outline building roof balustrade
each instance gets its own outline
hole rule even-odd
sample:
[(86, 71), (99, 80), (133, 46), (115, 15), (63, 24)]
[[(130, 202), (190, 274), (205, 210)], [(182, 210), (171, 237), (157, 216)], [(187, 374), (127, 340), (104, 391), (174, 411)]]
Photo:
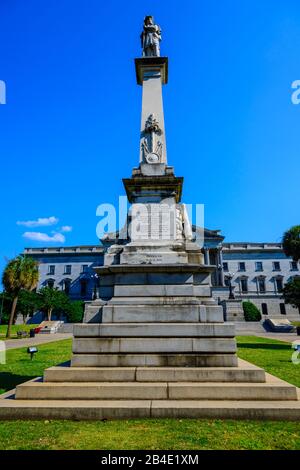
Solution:
[(231, 242), (229, 243), (223, 243), (222, 248), (224, 252), (237, 252), (244, 251), (253, 252), (262, 251), (266, 251), (273, 252), (271, 251), (281, 252), (282, 250), (282, 244), (280, 243), (251, 243), (235, 242)]
[(23, 254), (28, 255), (38, 255), (45, 254), (49, 255), (54, 254), (75, 254), (73, 255), (80, 254), (103, 254), (105, 249), (101, 246), (91, 246), (84, 246), (62, 247), (52, 247), (30, 248), (25, 248)]

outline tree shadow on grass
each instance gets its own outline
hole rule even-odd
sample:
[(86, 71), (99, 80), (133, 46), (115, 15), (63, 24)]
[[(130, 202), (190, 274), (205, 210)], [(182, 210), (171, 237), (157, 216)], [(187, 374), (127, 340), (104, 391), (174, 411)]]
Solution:
[(5, 390), (8, 391), (15, 388), (16, 386), (20, 384), (36, 378), (36, 376), (26, 375), (19, 375), (8, 372), (0, 372), (0, 388)]
[[(0, 389), (5, 389), (3, 390), (8, 391), (15, 388), (16, 386), (20, 384), (34, 379), (37, 378), (37, 374), (35, 375), (21, 375), (15, 374), (11, 372), (0, 372)], [(58, 366), (62, 367), (66, 367), (70, 366), (70, 361), (66, 361), (63, 363), (58, 364)]]

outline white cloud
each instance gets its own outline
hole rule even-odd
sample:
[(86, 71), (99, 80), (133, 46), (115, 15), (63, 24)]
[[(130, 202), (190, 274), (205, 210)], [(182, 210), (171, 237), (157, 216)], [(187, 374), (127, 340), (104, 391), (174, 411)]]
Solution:
[(23, 237), (34, 241), (52, 243), (52, 242), (56, 243), (56, 242), (60, 243), (64, 243), (65, 241), (65, 237), (64, 235), (60, 233), (56, 233), (52, 236), (47, 235), (49, 234), (38, 232), (25, 232), (24, 234), (23, 232)]
[(21, 221), (17, 221), (17, 225), (22, 225), (28, 227), (50, 226), (54, 225), (58, 223), (59, 219), (53, 216), (46, 218), (38, 218), (37, 220)]
[(70, 226), (66, 225), (67, 226), (62, 226), (61, 229), (62, 232), (71, 232), (73, 228), (74, 227)]

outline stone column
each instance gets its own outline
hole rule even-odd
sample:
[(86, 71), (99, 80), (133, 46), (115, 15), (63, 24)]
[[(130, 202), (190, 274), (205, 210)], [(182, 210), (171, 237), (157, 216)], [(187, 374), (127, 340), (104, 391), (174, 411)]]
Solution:
[[(140, 162), (167, 164), (167, 157), (165, 131), (162, 92), (162, 85), (167, 83), (168, 58), (164, 57), (146, 57), (135, 60), (137, 79), (137, 83), (143, 86), (142, 99), (141, 130), (140, 135)], [(150, 122), (155, 122), (154, 126), (148, 125), (148, 132), (147, 129), (147, 123), (150, 117)], [(150, 161), (145, 158), (149, 155)]]

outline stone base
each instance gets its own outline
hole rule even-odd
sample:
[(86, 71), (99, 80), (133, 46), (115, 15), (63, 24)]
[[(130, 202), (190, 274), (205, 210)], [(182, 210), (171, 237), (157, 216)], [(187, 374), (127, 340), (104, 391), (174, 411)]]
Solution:
[(233, 324), (187, 322), (183, 323), (110, 323), (76, 325), (74, 329), (73, 355), (70, 367), (53, 367), (45, 371), (44, 380), (38, 379), (17, 386), (14, 400), (6, 395), (0, 402), (0, 419), (115, 419), (155, 417), (192, 417), (262, 419), (300, 419), (300, 404), (296, 387), (266, 374), (262, 369), (237, 359)]
[(289, 384), (275, 381), (269, 381), (265, 383), (256, 383), (188, 382), (160, 382), (156, 381), (142, 382), (135, 381), (129, 382), (89, 382), (71, 383), (29, 382), (18, 386), (16, 392), (16, 399), (19, 400), (62, 400), (66, 397), (70, 400), (173, 400), (236, 400), (240, 401), (247, 400), (264, 400), (269, 401), (292, 400), (297, 400), (297, 389)]
[(206, 323), (223, 323), (223, 312), (222, 307), (217, 305), (213, 302), (204, 300), (202, 304), (194, 298), (169, 296), (171, 297), (134, 297), (129, 299), (124, 297), (115, 298), (109, 302), (94, 302), (86, 304), (84, 319), (86, 323), (168, 323), (193, 323), (197, 322)]
[(37, 420), (49, 419), (80, 420), (125, 419), (142, 418), (171, 418), (216, 419), (279, 420), (300, 421), (300, 402), (288, 401), (259, 401), (195, 400), (81, 400), (0, 400), (0, 420), (30, 419)]
[(264, 372), (263, 370), (244, 361), (240, 361), (237, 368), (182, 368), (178, 367), (140, 368), (84, 368), (54, 367), (46, 370), (45, 381), (36, 380), (19, 385), (16, 391), (16, 400), (7, 394), (0, 401), (0, 420), (9, 419), (62, 419), (85, 420), (147, 418), (193, 418), (299, 420), (300, 410), (299, 389)]
[(100, 282), (100, 299), (86, 304), (84, 323), (138, 323), (155, 322), (163, 323), (186, 322), (197, 322), (208, 323), (223, 322), (223, 316), (222, 307), (218, 306), (211, 296), (210, 275), (212, 267), (195, 264), (145, 264), (137, 265), (132, 264), (128, 265), (112, 265), (95, 268), (99, 276)]
[(237, 299), (230, 299), (222, 301), (222, 304), (224, 308), (226, 321), (233, 322), (237, 321), (242, 322), (240, 321), (245, 321), (243, 308), (242, 305), (242, 301)]
[(172, 323), (168, 324), (164, 323), (125, 323), (121, 325), (116, 323), (104, 323), (100, 324), (75, 324), (73, 331), (76, 338), (112, 337), (116, 338), (121, 337), (149, 337), (153, 338), (162, 337), (206, 337), (204, 338), (212, 337), (217, 338), (219, 337), (234, 338), (235, 334), (235, 325), (228, 323), (206, 323)]
[(111, 292), (112, 298), (97, 300), (87, 305), (86, 318), (100, 323), (78, 324), (74, 328), (73, 354), (70, 367), (54, 367), (45, 371), (44, 381), (35, 380), (17, 386), (15, 400), (7, 398), (0, 400), (0, 419), (120, 419), (154, 417), (232, 418), (239, 419), (300, 419), (300, 405), (297, 388), (267, 374), (261, 369), (237, 359), (234, 324), (223, 322), (223, 310), (211, 297), (208, 279), (210, 268), (192, 265), (180, 266), (116, 266), (102, 267), (101, 292)]
[[(168, 318), (176, 316), (172, 310), (176, 310), (180, 306), (160, 306), (157, 312), (157, 317), (162, 316), (161, 323), (149, 322), (149, 316), (153, 314), (153, 305), (146, 306), (142, 309), (137, 304), (135, 314), (131, 310), (133, 324), (128, 322), (76, 325), (74, 330), (72, 367), (101, 367), (106, 366), (110, 367), (147, 366), (203, 366), (212, 367), (216, 366), (233, 367), (237, 365), (236, 350), (236, 344), (234, 336), (234, 326), (230, 324), (214, 323), (199, 323), (199, 316), (193, 324), (185, 305), (179, 311), (180, 318), (188, 317), (181, 323), (170, 323)], [(123, 313), (121, 305), (118, 310), (120, 318), (123, 314), (123, 320), (129, 318), (129, 306)], [(147, 323), (141, 322), (134, 322), (138, 316), (143, 317), (148, 316)], [(208, 315), (205, 306), (203, 306), (205, 315)], [(214, 306), (217, 312), (220, 307)], [(164, 315), (166, 315), (165, 323), (163, 323)]]
[(74, 382), (78, 383), (87, 382), (152, 382), (156, 381), (179, 382), (236, 382), (240, 383), (265, 382), (265, 374), (264, 370), (250, 365), (241, 365), (232, 368), (224, 367), (212, 367), (208, 368), (204, 367), (62, 367), (58, 366), (49, 368), (45, 371), (44, 378), (44, 382), (54, 382), (65, 383)]
[(193, 353), (200, 354), (225, 354), (230, 353), (234, 354), (236, 351), (236, 343), (234, 338), (206, 338), (202, 337), (194, 338), (173, 338), (175, 337), (165, 338), (160, 337), (158, 338), (119, 338), (75, 338), (73, 342), (73, 354), (93, 354), (97, 353), (102, 354), (136, 354), (167, 353), (180, 354), (184, 353), (189, 354)]
[(119, 367), (152, 366), (163, 367), (167, 366), (178, 367), (237, 367), (237, 356), (234, 354), (182, 354), (155, 353), (157, 354), (74, 354), (72, 358), (72, 367)]

